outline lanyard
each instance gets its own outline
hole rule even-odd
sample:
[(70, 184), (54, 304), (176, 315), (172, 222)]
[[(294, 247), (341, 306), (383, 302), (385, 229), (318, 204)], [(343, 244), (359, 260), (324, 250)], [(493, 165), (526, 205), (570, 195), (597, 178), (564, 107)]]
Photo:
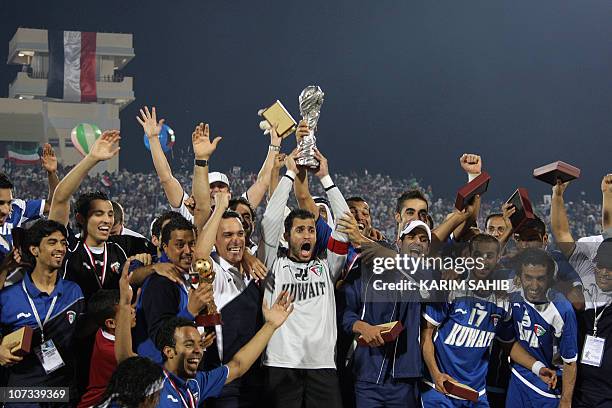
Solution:
[(102, 272), (101, 277), (98, 275), (95, 261), (91, 251), (87, 244), (83, 242), (84, 247), (88, 256), (101, 289), (105, 279), (107, 260), (107, 250), (106, 243), (104, 243), (103, 250), (103, 259)]
[(25, 282), (25, 277), (22, 281), (22, 287), (27, 297), (31, 307), (33, 313), (38, 325), (41, 330), (41, 339), (44, 344), (44, 326), (49, 319), (55, 306), (56, 300), (57, 302), (58, 295), (54, 296), (54, 297), (46, 315), (44, 322), (41, 322), (41, 320), (37, 310), (33, 301), (26, 289)]
[(174, 390), (176, 391), (185, 407), (188, 408), (195, 408), (196, 406), (194, 398), (190, 391), (188, 387), (186, 387), (186, 390), (189, 397), (189, 405), (187, 402), (184, 398), (181, 392), (180, 392), (175, 384), (168, 374), (166, 370), (164, 368), (164, 374), (167, 379)]
[(594, 308), (594, 321), (593, 336), (597, 338), (597, 325), (600, 319), (607, 308), (610, 304), (611, 303), (607, 303), (603, 308), (599, 314), (597, 314), (597, 306), (595, 303)]

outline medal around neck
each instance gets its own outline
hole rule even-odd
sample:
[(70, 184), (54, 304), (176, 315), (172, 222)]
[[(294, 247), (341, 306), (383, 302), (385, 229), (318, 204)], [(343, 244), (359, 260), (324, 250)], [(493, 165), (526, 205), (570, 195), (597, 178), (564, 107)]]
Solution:
[(324, 93), (319, 86), (312, 85), (306, 87), (301, 93), (299, 97), (299, 105), (301, 116), (306, 122), (311, 132), (299, 141), (298, 146), (300, 153), (296, 160), (296, 165), (313, 169), (319, 168), (319, 161), (315, 158), (316, 138), (314, 133), (320, 116), (320, 112), (324, 99)]

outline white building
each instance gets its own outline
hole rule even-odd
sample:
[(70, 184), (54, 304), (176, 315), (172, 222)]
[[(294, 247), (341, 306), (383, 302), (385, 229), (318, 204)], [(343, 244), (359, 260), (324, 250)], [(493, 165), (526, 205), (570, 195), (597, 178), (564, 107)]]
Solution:
[[(15, 64), (22, 65), (22, 69), (9, 86), (9, 98), (0, 98), (0, 158), (6, 157), (7, 151), (12, 145), (27, 150), (49, 142), (54, 148), (61, 163), (65, 165), (75, 164), (83, 157), (72, 145), (70, 132), (79, 123), (95, 124), (101, 129), (120, 129), (119, 111), (135, 100), (133, 89), (133, 78), (123, 76), (119, 71), (135, 56), (132, 41), (132, 34), (96, 33), (96, 78), (97, 102), (93, 103), (70, 102), (47, 98), (47, 79), (49, 71), (49, 55), (47, 30), (23, 28), (19, 28), (10, 41), (7, 64)], [(111, 161), (101, 164), (97, 171), (107, 170), (112, 172), (118, 170), (118, 156)]]

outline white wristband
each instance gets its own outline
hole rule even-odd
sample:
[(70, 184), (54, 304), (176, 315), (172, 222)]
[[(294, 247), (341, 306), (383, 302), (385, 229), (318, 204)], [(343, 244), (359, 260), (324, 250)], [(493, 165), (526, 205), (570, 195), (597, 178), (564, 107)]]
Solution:
[(540, 369), (546, 367), (542, 362), (538, 361), (536, 361), (532, 366), (531, 371), (537, 376), (539, 376)]
[(285, 175), (289, 176), (292, 180), (294, 180), (296, 176), (296, 172), (295, 174), (292, 170), (287, 170)]
[(323, 177), (320, 180), (324, 189), (326, 189), (330, 187), (334, 184), (330, 176), (331, 175), (327, 175)]

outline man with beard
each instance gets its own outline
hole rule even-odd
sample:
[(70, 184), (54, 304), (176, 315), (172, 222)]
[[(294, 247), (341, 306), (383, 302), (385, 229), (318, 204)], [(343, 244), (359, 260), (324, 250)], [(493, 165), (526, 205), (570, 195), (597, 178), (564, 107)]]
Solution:
[[(497, 239), (489, 235), (481, 234), (474, 237), (470, 242), (470, 256), (475, 259), (481, 258), (482, 262), (469, 272), (466, 288), (449, 292), (446, 301), (427, 304), (423, 314), (424, 321), (421, 331), (421, 344), (426, 370), (423, 381), (425, 389), (422, 394), (423, 407), (462, 407), (466, 406), (485, 407), (489, 406), (485, 389), (486, 376), (488, 367), (489, 349), (496, 334), (496, 328), (499, 321), (509, 321), (511, 317), (509, 303), (505, 294), (492, 291), (478, 290), (470, 290), (469, 282), (485, 282), (489, 280), (499, 259), (500, 245)], [(517, 343), (513, 343), (510, 354), (513, 360), (529, 369), (533, 367), (542, 380), (550, 383), (556, 380), (554, 371), (535, 365), (536, 361)], [(470, 405), (464, 400), (450, 394), (445, 385), (445, 381), (454, 381), (469, 386), (479, 394), (478, 401)]]
[[(262, 312), (265, 319), (264, 325), (248, 343), (237, 352), (227, 364), (209, 371), (198, 371), (204, 352), (204, 348), (199, 331), (193, 321), (179, 317), (170, 318), (160, 329), (156, 339), (156, 345), (162, 352), (164, 379), (157, 407), (175, 407), (179, 404), (184, 407), (191, 408), (202, 406), (205, 399), (219, 396), (224, 386), (244, 375), (257, 360), (274, 333), (286, 320), (293, 310), (291, 298), (283, 291), (271, 307), (264, 301)], [(131, 345), (132, 342), (130, 328), (132, 291), (128, 282), (126, 269), (122, 277), (120, 285), (120, 302), (117, 319), (115, 355), (119, 364), (134, 356)], [(212, 300), (211, 286), (202, 282), (198, 288), (204, 290), (206, 303)]]
[[(419, 291), (412, 291), (402, 294), (396, 291), (375, 292), (371, 282), (378, 279), (388, 282), (400, 282), (405, 275), (396, 270), (386, 271), (381, 274), (373, 274), (372, 260), (362, 261), (362, 273), (347, 281), (338, 293), (344, 300), (342, 320), (342, 329), (349, 335), (362, 337), (368, 346), (357, 346), (355, 342), (351, 350), (352, 364), (355, 380), (354, 392), (356, 407), (420, 407), (419, 400), (418, 381), (421, 376), (421, 356), (417, 332), (409, 328), (419, 327), (421, 304)], [(427, 254), (431, 240), (431, 232), (427, 224), (419, 220), (411, 220), (400, 234), (400, 254), (417, 257)], [(405, 328), (394, 341), (386, 343), (381, 336), (381, 329), (378, 325), (399, 320)], [(347, 233), (351, 241), (356, 243), (361, 240), (360, 231), (355, 220), (340, 218), (339, 223), (341, 230)], [(411, 275), (411, 279), (420, 279), (419, 275)], [(414, 271), (404, 271), (408, 274)]]
[[(335, 367), (334, 353), (337, 333), (334, 285), (344, 265), (348, 248), (348, 240), (345, 234), (335, 230), (327, 244), (327, 258), (320, 258), (314, 251), (316, 238), (315, 215), (304, 209), (293, 210), (285, 220), (285, 238), (288, 243), (288, 256), (278, 257), (278, 247), (281, 234), (285, 206), (298, 170), (294, 160), (298, 153), (297, 148), (286, 159), (287, 172), (280, 181), (266, 209), (262, 222), (263, 238), (258, 252), (270, 271), (266, 280), (264, 298), (269, 302), (283, 291), (288, 291), (294, 298), (295, 312), (272, 338), (265, 354), (263, 364), (268, 367), (268, 389), (274, 404), (280, 407), (313, 407), (318, 406), (341, 407), (340, 395)], [(317, 175), (320, 179), (335, 214), (343, 214), (349, 210), (344, 198), (329, 176), (327, 160), (315, 149), (315, 156), (320, 163)]]
[(21, 246), (25, 260), (34, 267), (26, 272), (20, 284), (13, 285), (0, 292), (0, 322), (2, 326), (2, 334), (6, 335), (24, 326), (28, 326), (35, 330), (32, 339), (32, 352), (23, 357), (15, 356), (11, 351), (17, 344), (0, 345), (0, 366), (9, 367), (8, 387), (68, 387), (71, 400), (66, 406), (74, 406), (78, 394), (75, 389), (75, 379), (74, 375), (75, 359), (74, 348), (77, 324), (81, 319), (85, 306), (82, 291), (76, 283), (62, 279), (60, 272), (67, 246), (67, 232), (64, 226), (52, 220), (38, 220), (27, 232)]
[(519, 230), (514, 233), (514, 238), (517, 248), (521, 251), (530, 248), (536, 248), (544, 250), (550, 255), (554, 262), (554, 277), (558, 284), (559, 288), (571, 302), (575, 309), (580, 310), (584, 307), (584, 297), (582, 293), (582, 282), (580, 277), (568, 261), (561, 251), (549, 248), (548, 245), (548, 237), (545, 224), (540, 218), (536, 218), (525, 223)]
[[(79, 195), (74, 206), (75, 218), (82, 231), (81, 236), (77, 238), (69, 229), (68, 243), (68, 252), (65, 258), (62, 277), (79, 285), (87, 302), (94, 293), (100, 289), (117, 289), (122, 266), (129, 257), (136, 257), (144, 265), (150, 264), (157, 250), (147, 239), (124, 235), (111, 236), (110, 232), (114, 222), (114, 213), (112, 203), (103, 192), (90, 192)], [(118, 154), (120, 137), (118, 130), (106, 131), (95, 141), (88, 154), (68, 173), (58, 185), (54, 194), (49, 217), (63, 225), (68, 225), (71, 198), (92, 168), (100, 162), (108, 160)], [(74, 351), (77, 358), (77, 378), (82, 392), (87, 385), (90, 358), (95, 339), (96, 325), (91, 319), (87, 319), (87, 323), (83, 325), (82, 332), (83, 339), (76, 344)], [(174, 279), (173, 271), (168, 269), (142, 268), (135, 269), (131, 277), (131, 282), (138, 287), (148, 275), (155, 272), (166, 275)]]
[[(81, 194), (77, 199), (75, 205), (76, 220), (82, 230), (80, 238), (69, 233), (69, 245), (62, 277), (75, 282), (81, 287), (86, 301), (99, 289), (117, 289), (122, 265), (128, 257), (138, 255), (146, 264), (155, 253), (155, 248), (146, 239), (124, 235), (110, 237), (110, 232), (114, 222), (113, 207), (108, 197), (102, 192)], [(68, 226), (71, 197), (93, 167), (100, 162), (110, 159), (118, 153), (120, 136), (118, 131), (113, 130), (105, 132), (96, 140), (89, 153), (65, 176), (56, 189), (48, 218)], [(133, 276), (133, 283), (141, 283), (149, 272), (139, 271)]]
[(163, 252), (159, 264), (152, 265), (152, 269), (164, 267), (164, 270), (169, 269), (170, 274), (163, 276), (159, 274), (152, 274), (146, 278), (143, 284), (136, 308), (137, 322), (134, 337), (138, 354), (150, 358), (154, 361), (161, 363), (162, 359), (161, 352), (155, 346), (155, 339), (160, 327), (169, 319), (176, 316), (194, 320), (196, 316), (205, 305), (203, 287), (197, 290), (189, 289), (189, 270), (191, 266), (196, 239), (193, 225), (182, 217), (171, 220), (163, 227), (161, 237), (161, 245)]
[(520, 283), (520, 290), (510, 294), (512, 313), (511, 325), (501, 330), (500, 337), (506, 342), (515, 340), (532, 356), (538, 360), (538, 366), (552, 369), (559, 372), (558, 376), (562, 376), (562, 391), (550, 386), (539, 378), (537, 368), (528, 369), (514, 362), (511, 364), (512, 370), (505, 406), (509, 408), (529, 406), (545, 407), (570, 407), (576, 376), (577, 344), (577, 326), (575, 314), (569, 301), (559, 292), (553, 289), (555, 262), (544, 250), (537, 248), (528, 248), (519, 253), (514, 263)]

